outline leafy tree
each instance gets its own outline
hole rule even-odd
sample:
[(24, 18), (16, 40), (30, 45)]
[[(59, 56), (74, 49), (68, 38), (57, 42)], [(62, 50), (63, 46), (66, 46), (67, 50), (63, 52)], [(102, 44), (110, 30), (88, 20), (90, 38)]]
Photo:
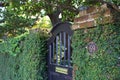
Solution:
[[(20, 30), (22, 33), (24, 29), (27, 25), (29, 27), (35, 24), (35, 21), (39, 19), (40, 16), (44, 16), (48, 15), (51, 21), (53, 26), (59, 22), (64, 21), (73, 21), (74, 17), (78, 14), (80, 7), (80, 6), (85, 5), (103, 4), (105, 3), (109, 5), (112, 8), (118, 12), (120, 12), (120, 9), (117, 7), (120, 5), (120, 1), (118, 0), (2, 0), (0, 1), (0, 5), (1, 7), (5, 7), (5, 11), (2, 11), (0, 12), (4, 14), (4, 19), (0, 22), (5, 23), (5, 24), (1, 26), (0, 24), (0, 30), (1, 30), (0, 32), (15, 32), (13, 33), (17, 32), (16, 29)], [(62, 14), (62, 18), (59, 18), (59, 15)], [(34, 16), (35, 18), (32, 17)]]

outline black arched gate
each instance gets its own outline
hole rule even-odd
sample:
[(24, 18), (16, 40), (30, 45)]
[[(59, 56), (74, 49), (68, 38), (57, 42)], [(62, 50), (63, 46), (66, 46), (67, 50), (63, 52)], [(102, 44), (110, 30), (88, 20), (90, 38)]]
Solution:
[(72, 63), (71, 56), (72, 52), (71, 45), (71, 37), (73, 33), (73, 31), (71, 29), (71, 24), (66, 22), (62, 23), (60, 23), (55, 26), (54, 27), (51, 31), (52, 36), (50, 38), (48, 41), (49, 52), (48, 57), (48, 79), (51, 80), (72, 80)]

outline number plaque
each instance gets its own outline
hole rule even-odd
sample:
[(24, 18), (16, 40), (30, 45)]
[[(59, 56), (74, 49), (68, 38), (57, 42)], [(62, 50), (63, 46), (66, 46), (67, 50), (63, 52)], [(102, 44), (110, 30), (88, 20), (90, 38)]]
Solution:
[(97, 49), (97, 46), (95, 42), (90, 42), (87, 47), (89, 53), (91, 53), (91, 54), (97, 51), (98, 47)]
[(56, 72), (64, 74), (68, 74), (68, 69), (59, 67), (56, 67), (55, 69), (55, 73)]

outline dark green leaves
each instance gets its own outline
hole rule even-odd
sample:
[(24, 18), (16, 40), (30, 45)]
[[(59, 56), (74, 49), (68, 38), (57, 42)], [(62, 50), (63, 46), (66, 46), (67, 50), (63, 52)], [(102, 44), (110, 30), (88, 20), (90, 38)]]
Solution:
[[(98, 26), (94, 28), (88, 29), (86, 29), (76, 30), (72, 39), (72, 45), (73, 49), (72, 58), (74, 66), (74, 68), (77, 67), (78, 69), (79, 70), (75, 70), (75, 74), (74, 79), (77, 80), (119, 80), (120, 71), (120, 67), (118, 66), (120, 63), (119, 59), (118, 59), (120, 56), (120, 33), (119, 29), (120, 30), (119, 26), (116, 26), (112, 24), (108, 24), (110, 25)], [(91, 40), (95, 42), (96, 43), (98, 47), (98, 51), (92, 54), (89, 53), (86, 47), (87, 45)], [(88, 33), (84, 33), (85, 30)]]
[(0, 69), (1, 67), (0, 72), (0, 79), (3, 80), (11, 80), (9, 79), (14, 80), (47, 80), (46, 64), (46, 60), (47, 48), (46, 43), (47, 35), (45, 33), (39, 32), (38, 33), (30, 32), (30, 34), (25, 34), (18, 37), (13, 38), (6, 41), (0, 44)]

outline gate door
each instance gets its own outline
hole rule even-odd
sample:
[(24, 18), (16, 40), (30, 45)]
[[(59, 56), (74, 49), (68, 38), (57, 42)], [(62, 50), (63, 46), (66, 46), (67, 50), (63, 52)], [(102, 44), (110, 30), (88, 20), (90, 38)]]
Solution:
[(48, 60), (49, 58), (48, 63), (48, 73), (49, 71), (48, 75), (49, 73), (48, 77), (49, 75), (49, 80), (72, 80), (72, 68), (71, 53), (71, 37), (73, 33), (73, 31), (71, 29), (71, 24), (66, 22), (62, 23), (60, 23), (55, 26), (54, 27), (51, 31), (52, 36), (51, 37), (48, 41), (49, 51)]

